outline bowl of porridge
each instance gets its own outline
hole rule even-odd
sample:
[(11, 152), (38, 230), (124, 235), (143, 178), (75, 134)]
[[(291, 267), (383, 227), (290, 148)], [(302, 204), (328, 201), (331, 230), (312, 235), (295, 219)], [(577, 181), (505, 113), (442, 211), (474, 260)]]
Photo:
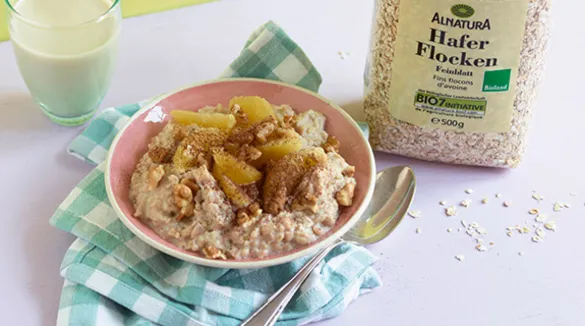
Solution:
[(105, 176), (106, 188), (111, 205), (123, 223), (139, 238), (158, 250), (188, 262), (219, 268), (257, 268), (281, 264), (313, 253), (339, 238), (357, 222), (371, 198), (374, 186), (375, 167), (372, 151), (360, 128), (342, 109), (316, 94), (301, 88), (273, 81), (240, 78), (212, 81), (185, 88), (153, 100), (134, 115), (113, 141), (108, 157)]

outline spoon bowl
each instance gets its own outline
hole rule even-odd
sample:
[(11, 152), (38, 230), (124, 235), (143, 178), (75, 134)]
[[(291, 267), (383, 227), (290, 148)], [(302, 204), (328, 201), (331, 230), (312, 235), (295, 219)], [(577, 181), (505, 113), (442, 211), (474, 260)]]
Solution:
[(343, 240), (354, 242), (363, 245), (373, 244), (380, 241), (388, 236), (399, 224), (406, 215), (415, 194), (416, 182), (415, 176), (413, 170), (407, 166), (400, 166), (383, 170), (377, 173), (373, 197), (369, 205), (360, 219), (351, 230), (343, 236)]

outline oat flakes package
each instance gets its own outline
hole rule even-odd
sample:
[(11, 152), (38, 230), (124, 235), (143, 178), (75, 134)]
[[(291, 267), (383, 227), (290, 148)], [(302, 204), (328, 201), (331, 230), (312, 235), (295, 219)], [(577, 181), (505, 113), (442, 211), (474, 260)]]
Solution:
[(365, 74), (366, 97), (364, 107), (367, 120), (371, 128), (371, 141), (373, 149), (426, 160), (462, 164), (501, 167), (516, 167), (525, 152), (528, 122), (543, 68), (545, 52), (549, 36), (549, 11), (552, 0), (376, 0), (371, 47)]

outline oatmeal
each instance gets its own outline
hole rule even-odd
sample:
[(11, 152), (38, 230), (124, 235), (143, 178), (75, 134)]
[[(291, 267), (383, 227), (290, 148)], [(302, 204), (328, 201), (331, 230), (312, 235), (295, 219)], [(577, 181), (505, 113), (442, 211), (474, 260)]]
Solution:
[(171, 113), (173, 119), (150, 142), (148, 152), (141, 158), (131, 178), (130, 198), (135, 208), (135, 216), (149, 225), (157, 234), (181, 248), (195, 252), (212, 259), (236, 259), (259, 258), (290, 251), (314, 242), (333, 228), (343, 207), (352, 205), (356, 183), (353, 177), (355, 168), (349, 165), (339, 153), (339, 142), (325, 131), (325, 118), (321, 113), (311, 110), (297, 115), (289, 105), (275, 106), (258, 97), (240, 97), (231, 100), (229, 107), (207, 107), (197, 112), (175, 111)]

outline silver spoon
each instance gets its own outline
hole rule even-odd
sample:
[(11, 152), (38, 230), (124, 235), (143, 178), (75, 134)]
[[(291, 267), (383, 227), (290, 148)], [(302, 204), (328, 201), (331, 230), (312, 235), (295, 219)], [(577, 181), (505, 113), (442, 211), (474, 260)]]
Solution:
[(416, 182), (413, 170), (405, 165), (386, 169), (377, 173), (373, 198), (362, 217), (351, 230), (342, 237), (320, 251), (303, 266), (294, 277), (268, 299), (266, 303), (240, 325), (245, 326), (270, 326), (274, 325), (282, 312), (297, 290), (312, 271), (330, 251), (340, 244), (347, 242), (351, 242), (361, 245), (369, 245), (386, 238), (398, 225), (406, 214), (413, 199), (416, 186)]

